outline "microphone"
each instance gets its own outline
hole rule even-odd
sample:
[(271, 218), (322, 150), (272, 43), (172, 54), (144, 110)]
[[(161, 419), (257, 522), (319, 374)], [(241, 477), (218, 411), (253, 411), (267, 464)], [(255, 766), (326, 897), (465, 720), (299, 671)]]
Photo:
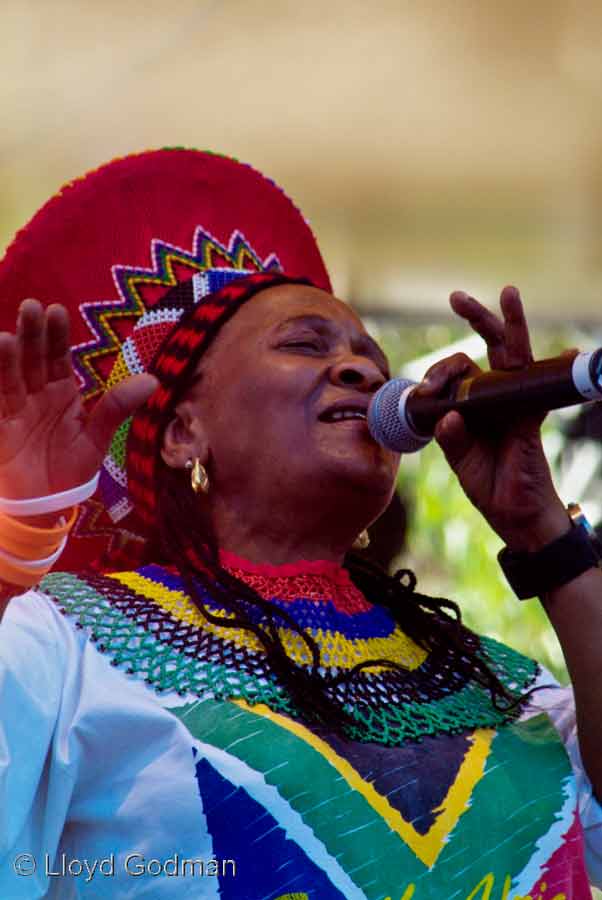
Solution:
[(396, 378), (383, 385), (373, 396), (368, 409), (368, 427), (373, 438), (383, 446), (396, 452), (409, 453), (419, 450), (431, 440), (437, 423), (448, 411), (455, 410), (462, 414), (469, 428), (476, 432), (504, 430), (512, 420), (526, 415), (602, 399), (602, 347), (592, 351), (579, 353), (574, 357), (562, 356), (541, 360), (519, 370), (495, 370), (482, 373), (452, 383), (447, 397), (424, 397), (414, 391), (418, 383), (404, 378)]

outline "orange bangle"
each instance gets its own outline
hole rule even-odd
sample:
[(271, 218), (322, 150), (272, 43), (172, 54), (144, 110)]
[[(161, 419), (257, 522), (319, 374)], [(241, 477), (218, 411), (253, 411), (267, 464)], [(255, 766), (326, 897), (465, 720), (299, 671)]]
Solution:
[(50, 555), (57, 550), (62, 540), (70, 531), (76, 520), (79, 509), (76, 505), (72, 511), (66, 523), (50, 528), (27, 525), (22, 521), (4, 514), (0, 513), (0, 546), (7, 551), (26, 559), (32, 559), (43, 558)]
[(49, 570), (49, 568), (36, 571), (35, 572), (30, 569), (26, 569), (0, 558), (0, 579), (11, 584), (17, 585), (27, 588), (37, 584)]

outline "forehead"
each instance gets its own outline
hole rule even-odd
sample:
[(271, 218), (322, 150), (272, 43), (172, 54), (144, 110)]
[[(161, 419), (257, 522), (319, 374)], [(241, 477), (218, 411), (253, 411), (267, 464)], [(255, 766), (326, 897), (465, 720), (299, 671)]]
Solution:
[(356, 314), (342, 301), (319, 289), (302, 285), (281, 285), (263, 291), (251, 299), (222, 327), (214, 346), (232, 341), (265, 334), (278, 329), (288, 323), (302, 321), (303, 317), (315, 316), (336, 327), (362, 335), (367, 335), (364, 325)]

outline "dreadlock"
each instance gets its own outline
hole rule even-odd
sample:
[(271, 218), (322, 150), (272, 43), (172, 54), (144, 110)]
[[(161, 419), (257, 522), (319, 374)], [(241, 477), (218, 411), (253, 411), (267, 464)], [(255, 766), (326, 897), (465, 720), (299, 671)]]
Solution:
[[(401, 687), (409, 671), (395, 660), (377, 659), (360, 662), (351, 669), (326, 678), (320, 671), (320, 650), (315, 640), (287, 611), (273, 604), (220, 565), (218, 547), (208, 524), (199, 513), (198, 501), (180, 471), (161, 465), (157, 501), (159, 528), (152, 554), (177, 567), (189, 597), (206, 620), (221, 627), (242, 628), (254, 635), (265, 650), (267, 664), (288, 693), (296, 708), (308, 721), (329, 726), (343, 735), (355, 721), (341, 700), (349, 686), (367, 669), (379, 665), (397, 674)], [(344, 562), (352, 580), (370, 602), (385, 607), (407, 635), (442, 662), (442, 671), (453, 669), (459, 674), (478, 683), (488, 690), (493, 704), (498, 710), (510, 711), (525, 698), (509, 692), (483, 658), (478, 637), (463, 624), (458, 606), (450, 600), (425, 596), (416, 591), (416, 576), (405, 568), (390, 576), (376, 564), (350, 553)], [(300, 665), (287, 654), (280, 632), (285, 627), (296, 633), (305, 644), (309, 665)], [(228, 618), (214, 614), (211, 605), (228, 611)]]
[[(434, 598), (415, 591), (417, 580), (413, 571), (409, 569), (399, 569), (391, 576), (377, 564), (355, 554), (348, 554), (345, 562), (354, 583), (372, 604), (384, 606), (406, 634), (417, 644), (447, 663), (468, 680), (473, 680), (488, 690), (494, 707), (501, 711), (509, 711), (521, 703), (526, 697), (511, 693), (492, 670), (483, 655), (479, 637), (463, 624), (459, 606), (453, 601), (446, 598)], [(374, 665), (373, 660), (358, 664), (352, 672)], [(387, 665), (405, 672), (403, 667), (389, 661)]]

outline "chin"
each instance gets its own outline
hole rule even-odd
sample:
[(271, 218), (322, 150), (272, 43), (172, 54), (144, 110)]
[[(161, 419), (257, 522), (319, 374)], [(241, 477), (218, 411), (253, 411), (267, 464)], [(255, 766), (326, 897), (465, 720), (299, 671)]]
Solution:
[(332, 485), (335, 481), (339, 486), (341, 493), (348, 492), (351, 501), (357, 503), (358, 495), (366, 495), (371, 498), (378, 509), (374, 517), (378, 516), (382, 508), (387, 506), (395, 490), (398, 464), (392, 465), (390, 460), (380, 459), (368, 461), (356, 457), (348, 458), (332, 461), (329, 467), (329, 477)]

